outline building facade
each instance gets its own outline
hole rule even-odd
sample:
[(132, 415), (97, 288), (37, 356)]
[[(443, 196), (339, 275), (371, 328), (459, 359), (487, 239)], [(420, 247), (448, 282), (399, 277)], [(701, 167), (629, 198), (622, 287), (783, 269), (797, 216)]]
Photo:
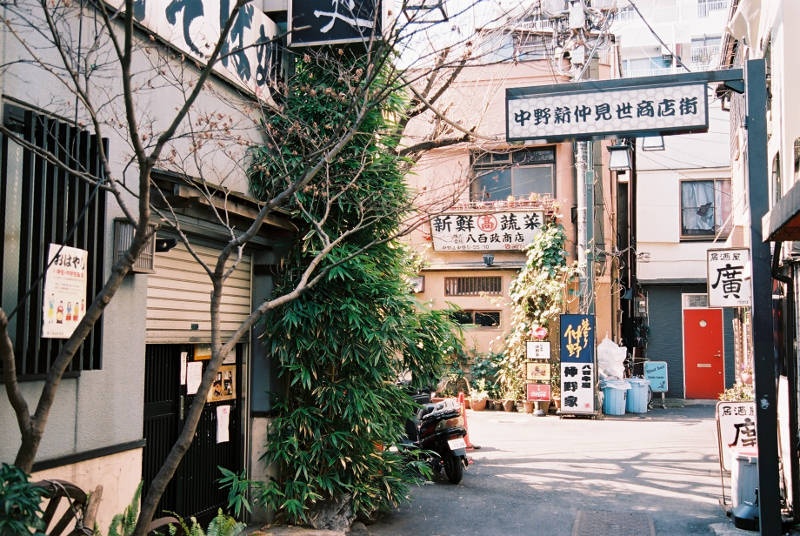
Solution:
[[(71, 330), (57, 331), (66, 324), (76, 325), (131, 240), (130, 207), (136, 207), (138, 195), (136, 145), (146, 145), (171, 128), (170, 121), (197, 83), (212, 33), (196, 33), (197, 24), (219, 29), (227, 14), (219, 12), (223, 3), (206, 1), (198, 13), (157, 2), (136, 3), (130, 60), (130, 108), (126, 108), (122, 62), (115, 54), (110, 34), (123, 35), (122, 22), (102, 19), (103, 4), (66, 3), (52, 9), (62, 42), (47, 37), (48, 21), (31, 1), (3, 6), (2, 101), (0, 223), (3, 233), (1, 294), (23, 393), (34, 408), (47, 371)], [(226, 45), (261, 44), (229, 55), (198, 96), (190, 115), (177, 125), (151, 175), (153, 223), (161, 228), (128, 275), (61, 380), (33, 470), (33, 479), (61, 477), (87, 490), (104, 487), (97, 520), (102, 529), (129, 504), (140, 481), (147, 487), (178, 434), (208, 360), (212, 335), (209, 312), (211, 283), (202, 262), (212, 267), (235, 228), (247, 228), (259, 206), (247, 194), (249, 187), (243, 163), (247, 146), (262, 144), (259, 99), (267, 98), (280, 58), (262, 37), (278, 35), (277, 25), (260, 11), (249, 11), (248, 26), (235, 28)], [(270, 365), (255, 336), (247, 334), (221, 367), (218, 382), (206, 401), (195, 441), (162, 500), (161, 508), (188, 515), (214, 514), (227, 500), (216, 484), (218, 465), (258, 478), (264, 471), (258, 461), (269, 411)], [(221, 309), (221, 337), (228, 337), (271, 291), (271, 273), (293, 228), (285, 216), (272, 214), (259, 234), (227, 263), (231, 271)], [(63, 287), (46, 296), (40, 283), (51, 284), (48, 262), (52, 244), (85, 252), (86, 288), (81, 299), (70, 300)], [(0, 394), (0, 461), (13, 462), (20, 440), (17, 424), (4, 390)], [(138, 132), (126, 128), (135, 120)]]
[[(570, 82), (585, 62), (565, 55), (554, 57), (550, 44), (556, 36), (554, 18), (566, 25), (567, 10), (549, 16), (543, 10), (489, 35), (485, 33), (476, 38), (476, 62), (461, 71), (458, 78), (451, 83), (438, 103), (462, 128), (475, 134), (473, 141), (428, 150), (421, 156), (408, 180), (420, 195), (418, 204), (428, 215), (428, 220), (408, 239), (423, 261), (417, 284), (418, 299), (433, 308), (455, 307), (455, 318), (462, 325), (466, 347), (471, 357), (503, 353), (511, 326), (509, 286), (526, 262), (525, 250), (542, 224), (553, 222), (563, 225), (567, 236), (566, 253), (570, 264), (583, 260), (592, 276), (592, 290), (582, 292), (576, 280), (564, 288), (565, 312), (590, 311), (596, 315), (596, 333), (618, 339), (619, 323), (617, 273), (619, 266), (613, 252), (616, 246), (615, 193), (611, 192), (603, 143), (590, 143), (588, 151), (573, 141), (509, 143), (506, 139), (505, 89)], [(613, 49), (603, 45), (586, 63), (586, 78), (608, 78), (613, 68)], [(431, 116), (424, 116), (412, 122), (405, 133), (409, 144), (430, 134)], [(587, 210), (586, 200), (578, 201), (587, 175), (579, 170), (591, 172), (592, 210)], [(592, 235), (580, 238), (579, 214), (591, 221)], [(557, 324), (549, 331), (557, 337)], [(590, 250), (588, 266), (583, 257)], [(558, 344), (551, 347), (557, 357)]]
[[(776, 404), (761, 407), (770, 411), (757, 417), (770, 419), (759, 427), (759, 489), (767, 489), (769, 500), (761, 502), (760, 517), (771, 527), (778, 527), (783, 520), (798, 520), (797, 498), (800, 493), (797, 458), (798, 446), (798, 309), (798, 231), (800, 160), (800, 108), (793, 94), (799, 77), (793, 58), (800, 39), (793, 31), (800, 20), (800, 6), (796, 2), (776, 0), (733, 0), (727, 15), (727, 30), (723, 44), (722, 66), (746, 69), (751, 62), (763, 62), (766, 87), (756, 87), (765, 94), (765, 110), (748, 110), (745, 94), (729, 90), (722, 93), (730, 110), (731, 120), (730, 150), (732, 158), (734, 197), (738, 200), (762, 199), (767, 211), (753, 215), (757, 222), (749, 218), (743, 221), (747, 246), (754, 248), (768, 242), (771, 268), (768, 279), (769, 288), (753, 288), (754, 293), (770, 292), (772, 309), (752, 312), (765, 318), (767, 345), (753, 340), (756, 399), (775, 400)], [(747, 114), (761, 114), (766, 138), (755, 143), (765, 148), (765, 154), (751, 154), (748, 148), (754, 131)], [(777, 467), (761, 457), (777, 452), (780, 463)], [(760, 244), (751, 238), (751, 230), (760, 224)]]
[[(667, 363), (669, 398), (714, 399), (735, 382), (737, 347), (733, 333), (742, 325), (731, 309), (709, 307), (707, 296), (707, 250), (727, 247), (742, 234), (737, 216), (743, 212), (731, 195), (730, 156), (728, 146), (728, 115), (717, 101), (714, 87), (709, 86), (709, 132), (654, 138), (639, 138), (635, 140), (635, 170), (624, 175), (624, 196), (631, 199), (633, 239), (630, 245), (633, 274), (631, 291), (622, 302), (622, 309), (630, 312), (624, 331), (626, 344), (636, 352), (636, 357)], [(619, 50), (621, 77), (657, 76), (714, 70), (718, 64), (728, 4), (727, 0), (671, 0), (667, 1), (642, 1), (619, 7), (612, 28)], [(634, 366), (634, 374), (642, 374), (638, 358)]]

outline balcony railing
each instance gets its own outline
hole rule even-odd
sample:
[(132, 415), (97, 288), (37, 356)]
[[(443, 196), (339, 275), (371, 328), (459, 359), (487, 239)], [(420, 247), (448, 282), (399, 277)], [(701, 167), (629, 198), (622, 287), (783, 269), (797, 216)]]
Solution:
[(706, 69), (717, 63), (719, 61), (720, 53), (720, 45), (709, 45), (707, 46), (693, 46), (691, 49), (691, 53), (690, 62), (692, 67)]
[(698, 17), (708, 17), (712, 12), (717, 11), (725, 10), (728, 8), (729, 0), (698, 0)]

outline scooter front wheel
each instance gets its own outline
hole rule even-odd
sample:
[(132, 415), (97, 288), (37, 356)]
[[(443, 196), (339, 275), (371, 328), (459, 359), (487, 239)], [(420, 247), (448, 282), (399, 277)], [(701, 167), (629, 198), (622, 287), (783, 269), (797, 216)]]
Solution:
[(452, 454), (445, 457), (443, 461), (445, 474), (449, 482), (453, 484), (458, 484), (462, 480), (464, 467), (461, 457)]

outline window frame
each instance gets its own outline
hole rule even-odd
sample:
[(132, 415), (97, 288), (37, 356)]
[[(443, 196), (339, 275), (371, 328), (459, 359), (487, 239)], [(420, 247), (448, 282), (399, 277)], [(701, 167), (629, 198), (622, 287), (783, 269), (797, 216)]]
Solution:
[[(466, 327), (493, 329), (500, 329), (501, 325), (502, 317), (500, 310), (477, 309), (459, 309), (451, 313), (452, 320), (461, 326)], [(483, 324), (478, 322), (479, 315), (487, 317), (496, 318), (496, 323), (490, 324)], [(469, 316), (469, 321), (461, 321), (466, 319)]]
[[(557, 185), (556, 146), (551, 146), (497, 151), (473, 151), (470, 156), (470, 163), (472, 178), (470, 189), (470, 197), (472, 201), (506, 201), (510, 195), (516, 198), (527, 197), (532, 193), (557, 197)], [(515, 176), (521, 169), (550, 168), (550, 187), (548, 192), (515, 191)], [(510, 171), (509, 192), (504, 194), (491, 195), (489, 191), (481, 187), (482, 185), (481, 178), (490, 174), (504, 171)], [(490, 196), (486, 197), (487, 192)]]
[(444, 292), (445, 296), (470, 296), (493, 295), (502, 295), (502, 276), (455, 276), (444, 278)]
[[(680, 241), (712, 241), (716, 239), (726, 239), (730, 232), (733, 225), (730, 219), (732, 213), (731, 198), (731, 182), (730, 178), (713, 177), (715, 178), (684, 178), (679, 181), (679, 231)], [(708, 182), (714, 183), (712, 188), (714, 199), (712, 209), (714, 213), (712, 227), (706, 232), (700, 233), (701, 229), (697, 228), (695, 233), (686, 232), (692, 229), (686, 224), (685, 216), (687, 210), (695, 210), (696, 214), (702, 217), (706, 215), (699, 212), (706, 204), (688, 207), (684, 207), (684, 186), (691, 184), (703, 183)], [(727, 184), (727, 189), (718, 187), (722, 183)], [(727, 201), (720, 196), (727, 196)]]

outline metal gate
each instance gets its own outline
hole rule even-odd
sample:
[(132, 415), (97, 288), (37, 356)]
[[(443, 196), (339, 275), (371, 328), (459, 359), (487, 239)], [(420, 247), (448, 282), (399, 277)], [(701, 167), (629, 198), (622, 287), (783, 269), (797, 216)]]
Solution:
[[(176, 513), (187, 519), (194, 515), (203, 525), (216, 514), (218, 508), (226, 508), (227, 493), (219, 489), (217, 481), (221, 476), (218, 465), (237, 472), (242, 470), (240, 402), (241, 390), (235, 379), (240, 378), (241, 346), (237, 346), (236, 365), (226, 365), (226, 387), (227, 398), (206, 403), (191, 446), (166, 490), (159, 505), (159, 512)], [(147, 491), (161, 465), (179, 434), (183, 425), (183, 412), (189, 408), (195, 396), (187, 394), (187, 370), (195, 363), (196, 370), (188, 373), (193, 374), (206, 367), (207, 362), (199, 360), (193, 345), (148, 345), (146, 351), (144, 415), (144, 436), (146, 443), (143, 454), (143, 494)], [(229, 416), (229, 436), (226, 442), (219, 428), (218, 415)], [(219, 406), (229, 406), (222, 411)]]

